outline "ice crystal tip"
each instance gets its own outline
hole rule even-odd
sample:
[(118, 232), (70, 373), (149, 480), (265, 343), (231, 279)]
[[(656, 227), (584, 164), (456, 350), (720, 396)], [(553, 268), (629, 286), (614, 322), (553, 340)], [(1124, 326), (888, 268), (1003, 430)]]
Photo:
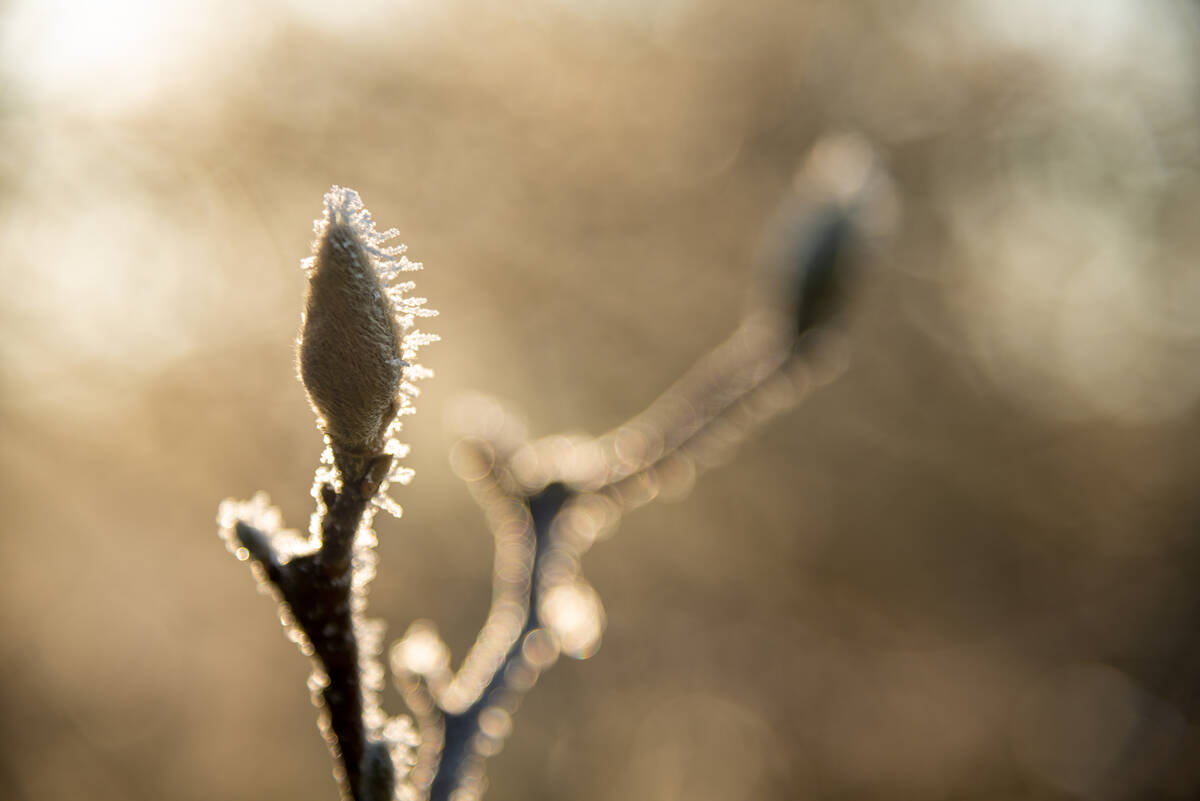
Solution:
[(310, 280), (298, 345), (298, 363), (301, 380), (343, 472), (383, 450), (397, 414), (408, 412), (418, 392), (412, 382), (432, 374), (414, 361), (417, 350), (437, 337), (414, 329), (414, 318), (436, 314), (424, 307), (425, 299), (406, 295), (413, 283), (393, 281), (398, 272), (420, 268), (402, 255), (404, 247), (385, 244), (399, 233), (394, 228), (380, 233), (356, 191), (335, 186), (324, 196), (324, 214), (314, 222), (313, 256), (301, 262)]
[(221, 535), (234, 550), (240, 546), (236, 539), (235, 529), (238, 522), (242, 522), (254, 527), (269, 536), (279, 531), (282, 526), (282, 515), (279, 509), (271, 504), (268, 495), (260, 490), (251, 500), (241, 501), (231, 498), (223, 500), (219, 506), (217, 519)]

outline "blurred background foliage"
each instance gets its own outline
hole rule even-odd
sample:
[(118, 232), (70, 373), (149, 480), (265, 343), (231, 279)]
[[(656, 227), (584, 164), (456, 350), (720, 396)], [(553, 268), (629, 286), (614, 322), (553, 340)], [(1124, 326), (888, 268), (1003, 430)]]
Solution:
[(1183, 0), (745, 1), (534, 0), (510, 4), (376, 0), (160, 3), (138, 0), (8, 0), (0, 11), (0, 451), (6, 518), (0, 542), (0, 782), (9, 799), (333, 799), (335, 790), (304, 685), (309, 668), (215, 534), (216, 502), (265, 488), (302, 527), (319, 440), (292, 367), (310, 225), (331, 182), (356, 187), (383, 226), (400, 226), (444, 340), (424, 355), (436, 372), (405, 431), (418, 479), (399, 493), (406, 519), (381, 524), (380, 570), (370, 606), (395, 639), (413, 618), (433, 618), (461, 657), (489, 603), (490, 537), (450, 466), (444, 412), (465, 391), (491, 392), (528, 416), (533, 434), (606, 430), (639, 409), (736, 324), (754, 280), (762, 234), (810, 143), (828, 130), (858, 130), (877, 143), (892, 168), (904, 212), (893, 236), (875, 250), (849, 319), (850, 369), (700, 482), (685, 502), (642, 509), (589, 555), (585, 569), (606, 603), (610, 628), (595, 658), (554, 668), (524, 704), (504, 753), (489, 764), (493, 799), (1188, 799), (1200, 790), (1200, 504), (1197, 499), (1200, 374), (1200, 15)]

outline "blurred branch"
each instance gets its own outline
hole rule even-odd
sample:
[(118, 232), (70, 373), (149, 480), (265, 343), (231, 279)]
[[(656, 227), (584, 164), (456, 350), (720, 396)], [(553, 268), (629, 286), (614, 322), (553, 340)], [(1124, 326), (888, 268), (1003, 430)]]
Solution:
[[(778, 349), (778, 339), (741, 331), (710, 355), (644, 414), (596, 441), (575, 446), (584, 451), (615, 451), (615, 443), (631, 425), (645, 431), (646, 419), (663, 408), (675, 408), (695, 385), (712, 385), (704, 397), (719, 399), (674, 420), (675, 426), (657, 433), (668, 447), (633, 464), (623, 463), (600, 482), (597, 475), (581, 480), (551, 463), (539, 465), (537, 486), (525, 482), (501, 443), (466, 438), (460, 445), (475, 451), (474, 457), (493, 466), (471, 483), (473, 494), (485, 511), (496, 541), (493, 605), (478, 639), (449, 685), (438, 691), (442, 661), (425, 660), (411, 632), (393, 651), (393, 673), (422, 724), (423, 750), (427, 732), (440, 734), (419, 757), (418, 788), (428, 788), (429, 801), (447, 801), (452, 797), (477, 798), (483, 794), (483, 760), (501, 746), (521, 699), (563, 650), (582, 659), (595, 650), (603, 624), (600, 606), (581, 573), (581, 559), (601, 527), (613, 527), (622, 509), (631, 509), (650, 498), (631, 488), (644, 487), (665, 464), (682, 461), (692, 464), (701, 442), (721, 423), (736, 417), (739, 410), (753, 420), (738, 426), (740, 439), (769, 417), (761, 408), (750, 412), (754, 399), (795, 367), (790, 352)], [(759, 352), (747, 352), (748, 340), (761, 343)], [(752, 357), (748, 363), (728, 357), (734, 352)], [(516, 581), (510, 577), (513, 565), (524, 567)], [(545, 602), (558, 592), (560, 610)], [(431, 636), (424, 623), (415, 636)], [(730, 369), (720, 375), (712, 371), (719, 365)], [(444, 652), (441, 641), (426, 646)], [(778, 401), (763, 408), (779, 410)]]
[(670, 483), (689, 485), (700, 470), (713, 465), (775, 415), (797, 404), (817, 381), (824, 337), (820, 329), (836, 316), (846, 289), (849, 255), (858, 231), (858, 197), (807, 210), (803, 227), (788, 217), (786, 259), (775, 265), (786, 288), (782, 304), (758, 310), (640, 414), (606, 434), (588, 441), (553, 437), (525, 443), (518, 423), (494, 407), (476, 418), (506, 420), (498, 429), (468, 431), (455, 447), (458, 469), (484, 513), (496, 541), (492, 607), (458, 674), (450, 674), (448, 650), (430, 623), (417, 623), (392, 651), (393, 674), (420, 723), (422, 744), (413, 782), (432, 801), (481, 798), (485, 788), (483, 762), (502, 747), (522, 697), (561, 653), (584, 659), (596, 649), (603, 627), (603, 610), (581, 572), (581, 559), (601, 531), (614, 528), (622, 514), (654, 499)]

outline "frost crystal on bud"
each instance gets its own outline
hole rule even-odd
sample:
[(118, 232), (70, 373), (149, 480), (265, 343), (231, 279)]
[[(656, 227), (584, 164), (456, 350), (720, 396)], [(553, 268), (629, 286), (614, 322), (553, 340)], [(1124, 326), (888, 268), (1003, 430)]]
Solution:
[(400, 272), (419, 270), (423, 266), (404, 257), (405, 245), (386, 246), (399, 233), (395, 228), (379, 233), (356, 191), (335, 186), (324, 197), (324, 216), (314, 222), (313, 256), (302, 263), (309, 277), (308, 295), (299, 340), (299, 374), (343, 477), (357, 480), (371, 458), (384, 452), (386, 444), (398, 426), (396, 415), (412, 412), (412, 399), (419, 393), (413, 382), (431, 374), (414, 362), (417, 349), (438, 337), (415, 330), (414, 319), (437, 314), (424, 306), (425, 299), (407, 296), (414, 284), (393, 281)]

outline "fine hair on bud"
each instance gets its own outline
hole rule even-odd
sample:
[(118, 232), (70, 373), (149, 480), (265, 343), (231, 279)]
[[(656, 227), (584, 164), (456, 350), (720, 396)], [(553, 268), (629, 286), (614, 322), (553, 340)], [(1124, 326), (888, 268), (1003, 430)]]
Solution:
[(347, 460), (373, 456), (382, 450), (386, 430), (398, 410), (397, 399), (403, 375), (402, 336), (392, 306), (358, 230), (353, 225), (334, 221), (328, 225), (315, 243), (304, 319), (299, 341), (299, 372), (310, 401), (321, 420), (340, 467), (345, 471)]

